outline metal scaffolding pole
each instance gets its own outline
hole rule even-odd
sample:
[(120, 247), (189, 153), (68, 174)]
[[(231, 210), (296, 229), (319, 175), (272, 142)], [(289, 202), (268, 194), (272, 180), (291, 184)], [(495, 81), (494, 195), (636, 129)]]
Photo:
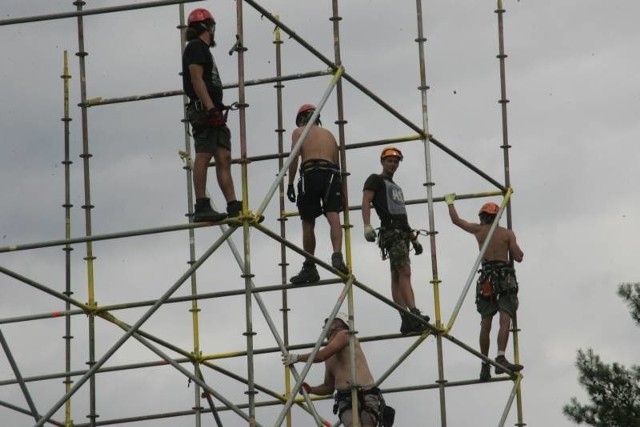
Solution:
[[(224, 85), (225, 89), (238, 88), (240, 158), (233, 162), (241, 165), (242, 191), (242, 213), (238, 218), (226, 220), (221, 226), (222, 236), (198, 258), (195, 251), (195, 229), (211, 225), (190, 223), (96, 235), (92, 230), (91, 160), (88, 112), (90, 107), (174, 96), (186, 97), (181, 90), (109, 99), (87, 97), (87, 85), (84, 16), (172, 5), (178, 5), (180, 42), (184, 49), (184, 4), (203, 0), (166, 0), (86, 10), (84, 0), (75, 0), (73, 12), (0, 20), (0, 26), (76, 17), (77, 25), (82, 145), (84, 210), (85, 227), (83, 236), (71, 238), (71, 206), (69, 144), (69, 73), (66, 50), (64, 57), (64, 105), (65, 239), (0, 247), (0, 253), (22, 251), (61, 246), (65, 254), (65, 287), (63, 293), (0, 265), (0, 272), (66, 305), (63, 313), (59, 311), (0, 319), (0, 325), (64, 317), (65, 365), (62, 372), (26, 377), (22, 375), (1, 331), (0, 341), (15, 375), (13, 379), (0, 381), (0, 386), (18, 384), (27, 400), (28, 410), (0, 400), (0, 405), (33, 417), (37, 427), (45, 424), (92, 427), (183, 416), (192, 416), (197, 427), (203, 426), (202, 415), (211, 413), (218, 427), (223, 426), (218, 411), (233, 411), (250, 426), (267, 425), (257, 419), (256, 409), (265, 406), (280, 406), (276, 425), (292, 426), (291, 408), (295, 404), (310, 415), (319, 427), (330, 423), (317, 410), (313, 402), (327, 397), (310, 397), (301, 387), (330, 324), (346, 300), (349, 317), (351, 382), (356, 385), (354, 292), (369, 294), (379, 303), (418, 318), (372, 288), (357, 280), (353, 273), (350, 211), (361, 207), (346, 207), (343, 213), (346, 261), (351, 273), (344, 275), (287, 240), (287, 218), (297, 214), (285, 212), (284, 179), (293, 158), (297, 156), (309, 132), (310, 124), (304, 128), (298, 144), (289, 152), (285, 151), (283, 117), (284, 81), (331, 75), (331, 79), (308, 123), (315, 121), (332, 93), (336, 94), (338, 139), (344, 200), (348, 206), (348, 150), (399, 142), (422, 141), (424, 150), (427, 198), (406, 201), (407, 205), (427, 205), (435, 316), (435, 323), (421, 334), (414, 336), (396, 361), (392, 361), (375, 383), (380, 386), (433, 334), (436, 343), (438, 378), (434, 384), (420, 384), (382, 390), (386, 393), (438, 389), (441, 426), (447, 426), (446, 388), (480, 383), (477, 379), (449, 382), (445, 379), (443, 340), (448, 340), (473, 356), (498, 367), (496, 362), (449, 334), (489, 240), (482, 247), (449, 322), (443, 326), (440, 302), (440, 280), (438, 272), (434, 203), (444, 200), (433, 196), (431, 145), (436, 147), (499, 190), (458, 196), (458, 199), (504, 195), (502, 206), (490, 231), (491, 236), (504, 210), (511, 229), (511, 190), (510, 176), (504, 41), (503, 0), (497, 0), (500, 73), (504, 185), (433, 137), (430, 132), (428, 118), (425, 37), (423, 25), (423, 0), (416, 0), (417, 36), (422, 116), (422, 126), (416, 125), (348, 73), (343, 66), (341, 47), (339, 0), (330, 0), (334, 58), (330, 60), (254, 0), (236, 0), (236, 43), (232, 52), (237, 54), (238, 83)], [(185, 232), (189, 240), (189, 268), (157, 299), (116, 303), (108, 306), (97, 306), (93, 242), (171, 232)], [(158, 413), (98, 421), (98, 385), (95, 374), (162, 366), (166, 364), (194, 382), (194, 405), (189, 410)], [(199, 299), (228, 298), (232, 296), (244, 296), (245, 344), (242, 350), (204, 354), (200, 340)], [(343, 82), (347, 82), (413, 131), (413, 135), (346, 144)], [(338, 283), (344, 284), (316, 343), (300, 344), (289, 342), (289, 292)], [(277, 153), (248, 157), (246, 87), (275, 82), (277, 101)], [(275, 25), (275, 77), (245, 81), (246, 54), (243, 7), (246, 3)], [(164, 305), (174, 303), (190, 304), (193, 350), (187, 351), (142, 330), (142, 325)], [(203, 293), (198, 290), (196, 272), (226, 240), (240, 269), (244, 286), (231, 290)], [(293, 367), (285, 367), (284, 391), (270, 389), (255, 381), (255, 363), (258, 355), (287, 351), (311, 347), (311, 357), (299, 374)], [(280, 282), (275, 285), (255, 285), (251, 259), (251, 227), (280, 245)], [(330, 69), (289, 75), (282, 75), (282, 31)], [(338, 278), (302, 285), (287, 284), (287, 254), (289, 250), (311, 259)], [(249, 162), (277, 160), (278, 173), (254, 214), (249, 211)], [(79, 314), (87, 315), (88, 369), (80, 371), (71, 371), (71, 318)], [(39, 415), (26, 383), (63, 378), (66, 392), (44, 415)], [(104, 367), (106, 363), (132, 336), (162, 361)], [(76, 244), (85, 244), (88, 301), (84, 303), (73, 299), (71, 252)], [(206, 382), (202, 367), (241, 383), (246, 389), (247, 402), (233, 402)], [(513, 381), (512, 390), (499, 423), (502, 427), (515, 400), (519, 427), (523, 427), (521, 384), (523, 375), (507, 371), (507, 376), (493, 379), (489, 382)], [(126, 332), (100, 358), (96, 358), (96, 321), (110, 322)], [(189, 128), (185, 113), (183, 120), (184, 148), (179, 154), (185, 163), (188, 217), (193, 213), (191, 150)], [(71, 396), (88, 383), (88, 422), (84, 425), (73, 421)], [(277, 346), (256, 349), (254, 300)], [(281, 292), (282, 337), (261, 297), (262, 292)], [(279, 235), (259, 223), (260, 219), (277, 190), (279, 207)], [(247, 362), (245, 377), (215, 365), (212, 360), (242, 358)], [(132, 309), (146, 307), (145, 311), (132, 326), (115, 317), (111, 311)], [(397, 334), (359, 338), (361, 343), (406, 338)], [(519, 360), (518, 326), (514, 317), (512, 330), (515, 362)], [(356, 387), (352, 391), (354, 427), (360, 427)], [(242, 256), (230, 237), (241, 226), (243, 243)], [(182, 296), (172, 296), (189, 279), (191, 284), (190, 294)], [(65, 405), (65, 424), (52, 419), (53, 414)], [(175, 351), (181, 358), (172, 358), (156, 345)], [(259, 391), (274, 399), (257, 401)], [(202, 397), (206, 398), (209, 408), (202, 408)], [(223, 407), (216, 407), (213, 397), (222, 402)]]

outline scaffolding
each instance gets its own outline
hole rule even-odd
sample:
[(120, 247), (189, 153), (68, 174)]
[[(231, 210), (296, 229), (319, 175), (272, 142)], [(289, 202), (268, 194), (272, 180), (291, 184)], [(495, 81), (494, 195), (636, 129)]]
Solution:
[[(500, 82), (501, 128), (504, 176), (502, 183), (434, 137), (429, 131), (423, 0), (415, 1), (421, 123), (413, 122), (348, 72), (341, 57), (341, 20), (338, 0), (330, 0), (334, 58), (328, 58), (275, 14), (253, 0), (236, 0), (236, 42), (228, 54), (237, 56), (237, 83), (224, 85), (226, 90), (237, 89), (240, 156), (234, 161), (241, 169), (242, 214), (218, 226), (193, 222), (100, 234), (94, 232), (89, 111), (103, 106), (162, 98), (185, 97), (181, 89), (119, 98), (95, 98), (88, 95), (84, 17), (149, 8), (176, 7), (180, 40), (184, 46), (185, 3), (196, 3), (202, 0), (163, 0), (112, 7), (86, 9), (84, 1), (74, 1), (76, 11), (0, 20), (1, 26), (74, 18), (77, 24), (82, 152), (84, 235), (73, 238), (70, 227), (72, 214), (69, 85), (71, 77), (66, 50), (63, 58), (64, 115), (64, 239), (0, 246), (0, 254), (62, 247), (66, 259), (63, 291), (0, 265), (2, 275), (51, 297), (52, 305), (65, 304), (63, 309), (0, 319), (0, 344), (14, 376), (0, 380), (0, 388), (18, 387), (21, 404), (0, 400), (1, 410), (25, 416), (22, 425), (88, 426), (157, 423), (167, 419), (173, 425), (261, 426), (300, 425), (340, 425), (326, 409), (330, 396), (310, 396), (300, 388), (313, 365), (307, 362), (301, 370), (280, 367), (282, 383), (265, 384), (257, 367), (274, 371), (281, 352), (307, 349), (313, 354), (319, 350), (331, 322), (327, 322), (314, 342), (301, 342), (292, 334), (291, 293), (306, 293), (312, 300), (320, 290), (334, 299), (323, 301), (325, 316), (332, 320), (340, 310), (348, 312), (352, 341), (356, 336), (355, 323), (359, 318), (357, 297), (369, 297), (378, 310), (396, 311), (401, 308), (370, 284), (357, 279), (359, 266), (353, 249), (351, 212), (359, 210), (359, 205), (347, 206), (342, 215), (346, 261), (351, 274), (340, 273), (319, 257), (312, 258), (331, 277), (313, 284), (295, 285), (288, 283), (292, 254), (310, 257), (288, 234), (287, 221), (298, 214), (287, 210), (283, 180), (302, 144), (297, 144), (290, 153), (285, 148), (285, 82), (325, 79), (325, 92), (308, 94), (317, 105), (311, 124), (330, 101), (335, 101), (344, 197), (349, 200), (349, 189), (359, 189), (360, 182), (350, 183), (350, 151), (392, 144), (419, 144), (423, 148), (426, 197), (407, 200), (407, 205), (424, 206), (429, 228), (422, 233), (429, 238), (431, 280), (434, 309), (432, 326), (421, 335), (406, 337), (396, 334), (360, 336), (363, 344), (391, 342), (403, 350), (396, 360), (388, 361), (376, 381), (385, 395), (437, 389), (440, 426), (447, 426), (447, 388), (481, 383), (476, 379), (449, 381), (446, 374), (445, 340), (450, 342), (467, 354), (497, 367), (496, 363), (451, 333), (487, 246), (481, 248), (448, 321), (442, 314), (434, 205), (445, 200), (433, 194), (432, 149), (436, 148), (493, 187), (487, 191), (458, 195), (458, 200), (500, 196), (504, 197), (491, 235), (504, 212), (511, 229), (511, 188), (507, 115), (503, 0), (497, 0)], [(154, 298), (99, 304), (96, 297), (96, 255), (93, 243), (169, 234), (187, 235), (189, 243), (188, 267), (172, 283), (160, 285)], [(101, 382), (106, 376), (159, 370), (175, 372), (194, 389), (162, 390), (173, 396), (193, 393), (191, 403), (173, 411), (137, 412), (132, 415), (101, 415)], [(32, 322), (64, 318), (64, 353), (50, 356), (64, 359), (64, 370), (25, 376), (2, 329), (13, 324), (26, 328)], [(362, 94), (411, 131), (412, 135), (346, 143), (347, 117), (344, 92), (346, 85)], [(246, 89), (270, 84), (275, 88), (276, 152), (250, 156), (247, 147), (248, 110)], [(215, 344), (215, 353), (204, 353), (212, 346), (203, 339), (203, 303), (241, 298), (244, 314), (244, 348)], [(244, 75), (249, 50), (243, 29), (246, 15), (273, 23), (274, 77), (250, 80)], [(145, 326), (167, 306), (188, 307), (192, 346), (186, 350), (182, 337), (168, 339), (160, 333), (151, 333)], [(418, 349), (427, 347), (436, 357), (423, 363), (435, 364), (437, 379), (433, 384), (419, 378), (417, 383), (390, 387), (385, 383)], [(199, 284), (213, 279), (198, 272), (227, 246), (241, 271), (240, 280), (213, 292), (203, 292)], [(252, 250), (257, 234), (278, 246), (279, 283), (271, 285), (256, 270)], [(488, 423), (503, 426), (515, 401), (517, 426), (524, 426), (521, 390), (522, 373), (498, 377), (487, 382), (512, 384), (502, 414)], [(321, 69), (309, 72), (283, 73), (284, 36), (310, 54)], [(185, 174), (188, 216), (192, 214), (191, 147), (188, 122), (183, 120), (184, 147), (178, 151)], [(261, 162), (278, 171), (265, 192), (251, 192), (250, 166)], [(73, 325), (86, 329), (86, 369), (74, 369), (77, 351), (74, 345)], [(54, 398), (39, 399), (38, 383), (61, 379), (64, 386)], [(108, 365), (131, 340), (139, 344), (135, 351), (148, 359), (123, 361)], [(79, 266), (73, 265), (71, 253), (83, 247), (86, 281), (72, 280)], [(219, 226), (220, 235), (199, 253), (196, 236)], [(256, 339), (256, 316), (269, 330), (270, 345)], [(512, 337), (516, 364), (520, 359), (517, 320), (513, 319)], [(122, 331), (106, 340), (99, 331), (107, 324)], [(86, 284), (86, 303), (72, 297), (81, 284)], [(259, 221), (277, 203), (278, 220)], [(231, 237), (241, 233), (241, 248)], [(272, 295), (279, 296), (278, 307), (274, 307)], [(309, 125), (300, 136), (304, 142)], [(438, 422), (434, 413), (429, 425)]]

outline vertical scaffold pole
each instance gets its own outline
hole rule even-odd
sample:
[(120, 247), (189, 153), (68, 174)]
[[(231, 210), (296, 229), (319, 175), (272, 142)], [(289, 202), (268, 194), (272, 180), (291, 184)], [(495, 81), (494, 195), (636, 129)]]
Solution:
[[(342, 184), (343, 204), (345, 208), (343, 211), (343, 223), (345, 246), (345, 252), (347, 265), (350, 270), (352, 269), (351, 244), (350, 237), (350, 221), (348, 197), (348, 180), (345, 135), (345, 125), (347, 122), (344, 118), (344, 109), (342, 79), (338, 79), (336, 86), (336, 96), (338, 119), (334, 122), (338, 127), (338, 136)], [(353, 288), (349, 288), (347, 305), (347, 309), (349, 317), (349, 353), (351, 372), (350, 372), (352, 384), (357, 384), (356, 372), (355, 349), (354, 316), (354, 297)], [(340, 22), (342, 19), (339, 15), (339, 4), (338, 0), (332, 0), (332, 15), (331, 19), (333, 30), (334, 52), (334, 64), (339, 67), (342, 66), (341, 55), (340, 32)], [(351, 388), (352, 410), (352, 421), (354, 427), (360, 427), (360, 415), (357, 388)]]
[[(80, 156), (83, 160), (84, 188), (84, 203), (82, 207), (85, 211), (85, 236), (92, 236), (92, 211), (93, 207), (91, 200), (90, 160), (92, 156), (89, 151), (89, 139), (87, 106), (86, 65), (85, 57), (89, 54), (85, 51), (84, 28), (83, 16), (79, 14), (77, 18), (78, 40), (78, 50), (80, 85), (82, 132), (82, 152)], [(86, 244), (87, 277), (88, 295), (87, 306), (91, 309), (96, 307), (94, 283), (94, 265), (93, 244), (89, 240)], [(87, 415), (90, 427), (95, 427), (97, 418), (96, 409), (96, 376), (91, 376), (89, 384), (89, 408), (91, 412)], [(88, 366), (92, 367), (95, 363), (95, 315), (92, 311), (88, 313), (89, 355)], [(82, 0), (73, 2), (78, 11), (82, 11), (85, 4)]]
[[(65, 187), (65, 199), (63, 207), (65, 210), (65, 237), (67, 240), (71, 238), (71, 213), (70, 211), (73, 206), (70, 201), (70, 166), (72, 163), (70, 160), (70, 130), (69, 85), (70, 78), (68, 62), (68, 51), (64, 50), (64, 58), (63, 73), (61, 77), (64, 81), (64, 115), (62, 119), (64, 123), (64, 159), (61, 163), (64, 165)], [(71, 339), (73, 338), (71, 334), (71, 317), (69, 313), (71, 308), (71, 304), (68, 300), (65, 304), (65, 334), (63, 338), (65, 341), (65, 371), (67, 374), (64, 381), (65, 387), (65, 393), (68, 393), (72, 383), (71, 375), (68, 374), (71, 370)], [(65, 253), (65, 291), (62, 293), (68, 297), (73, 295), (71, 288), (71, 258), (70, 254), (73, 249), (68, 243), (62, 248)], [(65, 403), (65, 426), (69, 427), (72, 425), (71, 404), (71, 399)]]
[[(249, 426), (256, 426), (256, 412), (255, 397), (257, 393), (255, 389), (254, 366), (254, 347), (253, 338), (255, 334), (252, 323), (252, 278), (250, 252), (250, 225), (248, 221), (243, 221), (244, 267), (243, 276), (245, 283), (245, 309), (247, 353), (247, 389), (249, 417)], [(243, 1), (236, 1), (237, 23), (237, 39), (236, 50), (238, 57), (238, 97), (239, 115), (239, 134), (241, 150), (242, 203), (242, 211), (245, 215), (248, 210), (248, 181), (247, 158), (246, 123), (246, 110), (247, 106), (245, 97), (244, 54), (247, 49), (244, 45), (243, 18)]]
[[(506, 82), (506, 70), (505, 61), (508, 55), (505, 54), (504, 37), (504, 13), (506, 12), (503, 0), (497, 0), (497, 8), (495, 11), (498, 18), (498, 29), (499, 51), (498, 57), (500, 65), (500, 77), (501, 97), (499, 101), (501, 107), (502, 129), (502, 135), (503, 143), (501, 147), (503, 151), (505, 186), (507, 188), (511, 188), (510, 175), (510, 161), (509, 157), (510, 147), (508, 135), (508, 124), (507, 105), (509, 101), (507, 97)], [(519, 363), (519, 331), (516, 312), (512, 320), (513, 343), (514, 353), (514, 363)], [(517, 426), (522, 426), (526, 425), (523, 420), (522, 393), (521, 381), (518, 381), (516, 388)], [(507, 228), (512, 230), (512, 218), (511, 203), (509, 202), (507, 206)]]
[[(419, 88), (421, 96), (423, 129), (424, 137), (423, 142), (425, 163), (427, 200), (432, 277), (432, 283), (434, 299), (435, 321), (436, 327), (439, 331), (442, 326), (439, 289), (440, 282), (438, 271), (435, 225), (433, 207), (433, 185), (431, 171), (430, 136), (428, 118), (427, 92), (429, 88), (427, 84), (426, 71), (425, 44), (427, 40), (424, 34), (422, 0), (416, 0), (417, 29), (418, 33), (416, 40), (418, 44), (420, 75), (420, 84)], [(446, 408), (446, 399), (445, 388), (446, 382), (444, 374), (444, 364), (442, 336), (439, 332), (435, 337), (436, 341), (438, 365), (438, 375), (441, 427), (447, 427)]]
[[(274, 86), (276, 89), (277, 127), (275, 131), (277, 133), (278, 155), (278, 170), (282, 170), (284, 163), (284, 138), (283, 91), (284, 86), (281, 80), (277, 80), (276, 84)], [(284, 180), (279, 181), (279, 208), (280, 236), (286, 240), (286, 224), (287, 218), (285, 214), (285, 187)], [(283, 344), (285, 347), (289, 347), (288, 314), (290, 310), (288, 306), (288, 291), (283, 287), (281, 301), (282, 306)], [(275, 59), (276, 75), (277, 79), (282, 77), (282, 41), (280, 28), (277, 25), (274, 31)], [(280, 244), (281, 274), (281, 283), (284, 285), (287, 281), (287, 261), (286, 246), (282, 243)], [(291, 376), (286, 368), (284, 373), (285, 387), (288, 392), (291, 388)], [(291, 411), (287, 414), (286, 423), (287, 427), (292, 427), (293, 423)], [(275, 14), (275, 18), (279, 21), (279, 16)]]
[[(188, 102), (188, 98), (186, 94), (182, 94), (183, 113), (184, 153), (186, 186), (187, 188), (187, 211), (190, 218), (193, 213), (193, 176), (190, 138), (189, 129), (189, 123), (187, 119), (186, 106)], [(190, 276), (191, 294), (195, 297), (191, 302), (192, 330), (193, 338), (194, 374), (198, 375), (201, 374), (200, 365), (200, 359), (202, 352), (199, 340), (199, 314), (200, 310), (196, 296), (198, 295), (197, 278), (197, 271)], [(194, 384), (194, 399), (195, 427), (201, 427), (202, 423), (202, 414), (201, 387), (196, 381)], [(180, 4), (178, 9), (179, 13), (179, 23), (178, 27), (180, 38), (180, 52), (183, 53), (186, 44), (185, 23), (185, 13), (184, 4)], [(189, 243), (189, 265), (193, 265), (196, 259), (195, 240), (195, 230), (191, 227), (188, 231)], [(212, 410), (215, 416), (215, 407)]]

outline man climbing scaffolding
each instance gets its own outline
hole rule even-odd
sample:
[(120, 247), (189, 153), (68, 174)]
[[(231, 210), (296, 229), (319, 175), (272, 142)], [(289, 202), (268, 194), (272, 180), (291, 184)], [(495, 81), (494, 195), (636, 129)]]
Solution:
[[(215, 20), (207, 9), (195, 9), (189, 14), (186, 35), (188, 43), (183, 51), (182, 68), (183, 89), (189, 100), (187, 115), (192, 127), (196, 154), (193, 166), (193, 179), (196, 201), (193, 219), (196, 222), (214, 222), (222, 220), (228, 215), (232, 217), (238, 216), (242, 208), (242, 203), (236, 199), (234, 185), (231, 173), (231, 150), (230, 131), (226, 124), (226, 113), (228, 109), (223, 103), (222, 83), (210, 49), (215, 46)], [(227, 204), (227, 213), (216, 212), (212, 208), (206, 192), (207, 171), (212, 156), (215, 160), (217, 180)]]
[[(387, 147), (382, 150), (380, 160), (382, 167), (382, 174), (371, 174), (365, 182), (363, 190), (362, 209), (365, 239), (370, 242), (376, 242), (376, 232), (369, 222), (372, 203), (381, 222), (380, 234), (378, 243), (383, 253), (383, 259), (389, 258), (391, 273), (391, 288), (393, 301), (404, 309), (400, 311), (401, 321), (400, 333), (405, 334), (424, 331), (428, 326), (429, 316), (423, 314), (416, 308), (414, 294), (411, 282), (411, 268), (409, 254), (409, 245), (411, 241), (417, 254), (422, 253), (422, 248), (416, 240), (416, 236), (409, 225), (402, 189), (393, 181), (393, 177), (398, 168), (403, 156), (400, 150), (394, 147)], [(409, 310), (409, 315), (405, 310)]]
[[(481, 316), (481, 325), (479, 341), (481, 352), (484, 356), (488, 356), (490, 344), (490, 332), (494, 315), (499, 312), (499, 330), (497, 338), (498, 353), (494, 361), (513, 372), (517, 372), (523, 369), (523, 365), (511, 363), (505, 358), (505, 352), (508, 341), (511, 320), (515, 317), (519, 302), (517, 297), (518, 285), (512, 261), (522, 262), (524, 254), (516, 241), (516, 237), (512, 230), (497, 226), (484, 254), (482, 265), (476, 288), (476, 303), (477, 309)], [(480, 223), (470, 223), (459, 217), (454, 205), (455, 193), (445, 195), (450, 218), (453, 224), (474, 235), (481, 249), (488, 236), (491, 227), (500, 209), (497, 204), (490, 202), (483, 205), (478, 213)], [(489, 363), (483, 362), (481, 367), (480, 380), (485, 381), (491, 378), (490, 367)], [(495, 367), (496, 374), (504, 373), (503, 368)]]
[[(348, 269), (344, 262), (341, 250), (342, 242), (342, 232), (339, 214), (342, 210), (342, 185), (338, 160), (338, 147), (335, 138), (331, 132), (321, 127), (320, 115), (311, 126), (303, 145), (298, 153), (301, 160), (300, 175), (297, 199), (294, 183), (298, 166), (298, 155), (294, 158), (289, 168), (287, 194), (288, 199), (292, 202), (296, 202), (302, 223), (303, 249), (310, 254), (314, 256), (316, 247), (315, 228), (315, 219), (324, 213), (330, 228), (330, 237), (333, 250), (331, 261), (333, 267), (344, 274), (348, 274)], [(305, 104), (300, 107), (296, 116), (296, 128), (292, 135), (292, 150), (299, 142), (301, 134), (315, 111), (315, 105)], [(308, 283), (318, 281), (319, 275), (313, 259), (309, 258), (304, 261), (301, 271), (290, 279), (291, 283)]]
[[(313, 359), (313, 363), (325, 362), (325, 372), (324, 381), (321, 385), (313, 386), (303, 382), (302, 387), (306, 392), (319, 395), (327, 395), (336, 391), (335, 397), (334, 414), (338, 414), (343, 426), (348, 427), (353, 426), (352, 399), (351, 362), (349, 346), (349, 334), (348, 317), (346, 313), (338, 312), (328, 332), (326, 345), (318, 351)], [(386, 406), (381, 391), (375, 385), (374, 379), (359, 341), (355, 337), (354, 353), (356, 385), (358, 397), (360, 426), (365, 427), (391, 427), (394, 420), (395, 412), (391, 407)], [(301, 354), (285, 353), (282, 357), (283, 365), (292, 365), (297, 362), (307, 362), (312, 354)]]

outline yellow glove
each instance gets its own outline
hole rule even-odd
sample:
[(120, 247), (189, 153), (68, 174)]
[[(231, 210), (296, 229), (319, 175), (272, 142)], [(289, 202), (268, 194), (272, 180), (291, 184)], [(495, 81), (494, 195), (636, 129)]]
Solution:
[(444, 199), (447, 205), (453, 205), (456, 197), (456, 194), (454, 193), (451, 193), (444, 195)]

